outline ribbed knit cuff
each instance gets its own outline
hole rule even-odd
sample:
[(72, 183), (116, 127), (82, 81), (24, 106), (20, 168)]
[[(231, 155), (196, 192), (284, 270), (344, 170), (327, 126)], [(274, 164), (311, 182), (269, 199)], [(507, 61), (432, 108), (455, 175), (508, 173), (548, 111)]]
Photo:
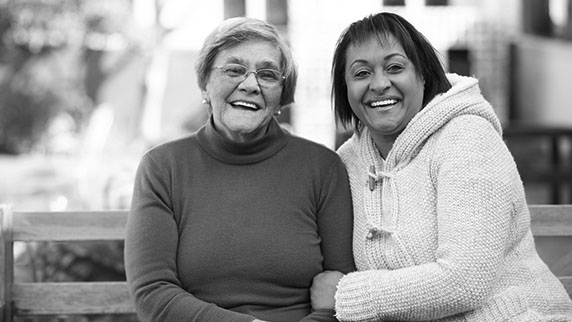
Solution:
[(375, 320), (375, 310), (372, 309), (375, 304), (375, 300), (372, 301), (372, 299), (369, 293), (369, 288), (367, 274), (364, 272), (355, 272), (346, 275), (340, 280), (335, 297), (335, 301), (336, 317), (341, 321), (371, 321)]

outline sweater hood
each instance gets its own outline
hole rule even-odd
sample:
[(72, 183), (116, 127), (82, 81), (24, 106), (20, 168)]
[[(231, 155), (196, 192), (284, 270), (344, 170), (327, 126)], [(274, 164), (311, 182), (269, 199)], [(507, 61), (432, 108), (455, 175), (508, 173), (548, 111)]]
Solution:
[(502, 129), (501, 124), (492, 107), (485, 99), (482, 95), (476, 78), (462, 76), (455, 74), (447, 74), (447, 78), (451, 82), (452, 88), (448, 91), (438, 95), (431, 100), (410, 122), (404, 130), (398, 137), (386, 161), (388, 166), (392, 168), (399, 164), (408, 163), (409, 159), (415, 155), (417, 150), (420, 149), (426, 140), (451, 120), (462, 115), (475, 115), (483, 118), (490, 122), (500, 135), (502, 135)]

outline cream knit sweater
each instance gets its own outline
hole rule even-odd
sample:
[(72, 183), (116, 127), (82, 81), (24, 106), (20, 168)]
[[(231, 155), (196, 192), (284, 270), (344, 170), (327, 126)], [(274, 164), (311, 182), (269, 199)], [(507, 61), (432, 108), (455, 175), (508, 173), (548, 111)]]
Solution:
[(347, 168), (351, 182), (354, 207), (354, 256), (358, 271), (342, 277), (336, 294), (336, 313), (341, 321), (516, 321), (572, 321), (572, 304), (563, 287), (537, 255), (530, 227), (530, 219), (522, 183), (513, 159), (502, 139), (501, 126), (492, 108), (482, 96), (476, 79), (450, 74), (449, 79), (454, 87), (433, 99), (410, 123), (397, 139), (386, 160), (382, 159), (366, 129), (352, 137), (338, 151)]

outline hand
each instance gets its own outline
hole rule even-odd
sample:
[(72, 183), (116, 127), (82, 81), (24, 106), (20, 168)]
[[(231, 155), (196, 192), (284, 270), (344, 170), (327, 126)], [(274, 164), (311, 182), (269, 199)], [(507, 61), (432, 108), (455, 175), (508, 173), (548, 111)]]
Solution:
[(337, 286), (340, 280), (344, 275), (343, 273), (336, 271), (324, 271), (314, 277), (313, 282), (311, 289), (311, 299), (312, 309), (315, 310), (327, 309), (331, 310), (335, 309), (335, 301), (334, 297), (337, 289)]

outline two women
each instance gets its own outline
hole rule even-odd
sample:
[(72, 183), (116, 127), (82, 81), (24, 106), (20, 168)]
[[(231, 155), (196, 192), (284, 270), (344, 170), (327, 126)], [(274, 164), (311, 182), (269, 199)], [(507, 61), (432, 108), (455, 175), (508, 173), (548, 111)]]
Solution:
[[(353, 23), (341, 36), (334, 55), (332, 92), (337, 118), (356, 132), (338, 151), (349, 173), (354, 210), (353, 252), (359, 272), (352, 272), (351, 246), (352, 212), (345, 169), (339, 159), (327, 149), (283, 132), (273, 115), (293, 100), (296, 76), (289, 51), (272, 27), (253, 19), (228, 20), (207, 39), (198, 63), (199, 84), (212, 114), (208, 124), (192, 136), (156, 147), (144, 156), (138, 170), (126, 241), (126, 270), (137, 311), (142, 321), (333, 321), (333, 308), (340, 321), (438, 320), (443, 321), (570, 321), (572, 304), (562, 286), (536, 254), (522, 182), (513, 160), (502, 139), (502, 128), (491, 106), (482, 97), (476, 79), (445, 73), (430, 43), (402, 17), (382, 12)], [(309, 308), (308, 287), (315, 274), (312, 290), (313, 314)]]
[(355, 270), (351, 249), (352, 227), (352, 210), (348, 179), (343, 165), (336, 153), (320, 145), (289, 134), (280, 127), (275, 117), (283, 107), (293, 102), (296, 82), (296, 71), (289, 49), (274, 27), (257, 19), (235, 18), (226, 21), (206, 39), (197, 63), (199, 86), (211, 114), (207, 124), (191, 136), (163, 144), (148, 151), (143, 157), (137, 171), (131, 211), (128, 219), (125, 252), (127, 278), (138, 315), (142, 321), (158, 322), (195, 321), (335, 321), (333, 309), (311, 311), (309, 288), (315, 275), (324, 270), (334, 270), (346, 273)]
[(354, 134), (338, 151), (347, 168), (350, 179), (354, 210), (354, 229), (353, 250), (358, 272), (347, 274), (328, 272), (318, 275), (312, 288), (313, 307), (317, 309), (335, 308), (338, 320), (346, 321), (572, 321), (572, 304), (563, 287), (536, 253), (523, 186), (514, 161), (502, 138), (501, 125), (489, 103), (482, 96), (476, 79), (445, 73), (430, 43), (407, 21), (395, 14), (379, 13), (355, 22), (341, 35), (334, 54), (332, 94), (336, 116), (343, 124), (354, 126)]

